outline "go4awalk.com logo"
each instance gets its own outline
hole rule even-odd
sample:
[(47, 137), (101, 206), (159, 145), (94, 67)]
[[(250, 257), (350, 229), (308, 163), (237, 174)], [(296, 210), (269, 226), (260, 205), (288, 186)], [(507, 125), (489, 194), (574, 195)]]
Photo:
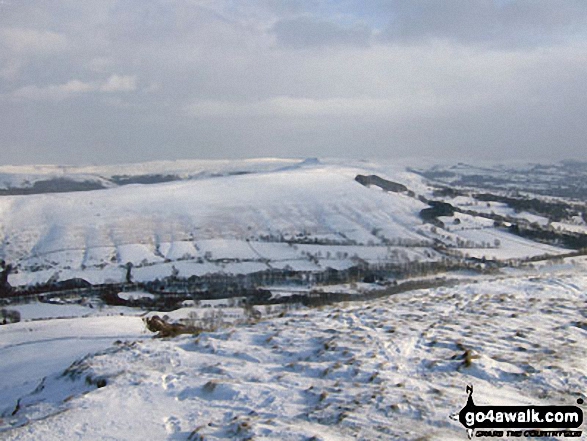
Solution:
[[(450, 415), (451, 419), (459, 421), (467, 430), (468, 437), (505, 437), (560, 437), (581, 438), (582, 430), (576, 430), (583, 424), (583, 410), (577, 406), (491, 406), (487, 405), (481, 406), (475, 405), (472, 395), (474, 388), (470, 385), (466, 388), (468, 396), (466, 405), (457, 413)], [(576, 404), (583, 405), (583, 398), (578, 398)]]

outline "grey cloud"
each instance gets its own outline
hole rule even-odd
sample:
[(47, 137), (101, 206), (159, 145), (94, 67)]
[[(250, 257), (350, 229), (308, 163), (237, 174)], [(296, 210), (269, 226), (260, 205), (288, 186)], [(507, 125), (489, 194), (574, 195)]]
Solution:
[(176, 25), (181, 18), (180, 7), (177, 2), (147, 1), (123, 0), (116, 3), (109, 12), (107, 26), (109, 39), (127, 44), (141, 44), (157, 42), (164, 42), (176, 39), (181, 31), (181, 27)]
[[(585, 18), (583, 3), (532, 1), (423, 1), (343, 0), (336, 2), (312, 0), (234, 2), (221, 0), (106, 0), (98, 2), (22, 0), (0, 10), (0, 98), (0, 142), (3, 163), (49, 162), (86, 163), (203, 157), (284, 156), (351, 156), (392, 157), (396, 155), (463, 155), (561, 158), (585, 156), (585, 126), (582, 120), (587, 108), (587, 43), (582, 26)], [(23, 30), (23, 40), (12, 37)], [(45, 43), (38, 36), (50, 36)]]
[(32, 29), (13, 27), (5, 27), (0, 30), (0, 43), (4, 46), (11, 52), (23, 54), (42, 54), (48, 56), (55, 52), (63, 51), (68, 44), (64, 35), (55, 32)]
[(113, 74), (102, 82), (85, 82), (75, 79), (71, 80), (64, 84), (53, 84), (43, 87), (39, 87), (35, 85), (22, 87), (11, 94), (11, 97), (18, 99), (43, 100), (61, 100), (91, 92), (113, 93), (118, 92), (131, 92), (137, 90), (137, 80), (136, 76), (122, 75)]
[(285, 15), (292, 14), (298, 15), (318, 10), (322, 2), (319, 0), (258, 0), (258, 6), (267, 10), (272, 11), (280, 15), (287, 14)]
[(556, 43), (578, 34), (584, 37), (587, 20), (587, 2), (576, 0), (556, 2), (548, 0), (475, 0), (468, 1), (448, 0), (439, 1), (427, 0), (401, 1), (397, 0), (389, 3), (385, 8), (390, 24), (382, 33), (382, 40), (400, 41), (419, 41), (433, 39), (446, 39), (465, 44), (482, 44), (495, 47), (535, 46)]
[(273, 31), (279, 44), (290, 47), (297, 48), (306, 48), (310, 47), (347, 45), (352, 46), (365, 46), (369, 45), (371, 34), (371, 29), (363, 24), (356, 24), (352, 26), (342, 26), (336, 23), (328, 21), (318, 20), (312, 17), (303, 16), (295, 18), (282, 20), (275, 24)]

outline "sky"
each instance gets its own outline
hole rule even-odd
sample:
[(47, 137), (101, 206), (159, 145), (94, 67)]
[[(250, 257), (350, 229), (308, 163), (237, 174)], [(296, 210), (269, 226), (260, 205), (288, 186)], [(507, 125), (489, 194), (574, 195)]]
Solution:
[(587, 3), (583, 0), (242, 0), (0, 0), (0, 164), (105, 164), (169, 159), (273, 157), (330, 157), (384, 159), (415, 157), (493, 160), (537, 160), (586, 159), (587, 153)]

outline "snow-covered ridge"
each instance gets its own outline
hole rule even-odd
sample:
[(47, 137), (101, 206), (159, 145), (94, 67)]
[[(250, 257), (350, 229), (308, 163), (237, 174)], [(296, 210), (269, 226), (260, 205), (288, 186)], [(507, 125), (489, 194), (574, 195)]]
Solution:
[(278, 170), (282, 168), (295, 166), (305, 162), (297, 159), (262, 158), (245, 160), (202, 160), (158, 161), (134, 164), (91, 166), (34, 165), (12, 166), (0, 166), (0, 194), (30, 194), (88, 190), (106, 188), (135, 183), (153, 183), (221, 176), (235, 174), (253, 173)]
[[(428, 206), (421, 197), (432, 198), (432, 190), (419, 175), (406, 171), (405, 164), (368, 163), (363, 161), (266, 159), (238, 161), (199, 161), (151, 163), (142, 165), (75, 168), (73, 174), (66, 168), (61, 169), (63, 176), (101, 172), (118, 173), (130, 176), (145, 172), (192, 176), (199, 173), (201, 178), (141, 185), (125, 185), (102, 190), (0, 197), (0, 258), (16, 267), (8, 281), (14, 286), (80, 277), (93, 283), (124, 281), (126, 263), (133, 263), (136, 281), (167, 277), (177, 270), (181, 278), (212, 273), (245, 274), (272, 268), (289, 268), (302, 271), (319, 271), (327, 268), (342, 269), (355, 265), (357, 259), (372, 263), (404, 263), (412, 261), (432, 261), (440, 259), (432, 245), (442, 243), (472, 257), (505, 259), (560, 253), (564, 250), (517, 237), (495, 227), (490, 219), (464, 214), (442, 220), (446, 225), (443, 230), (422, 222), (420, 211)], [(397, 184), (398, 191), (384, 191), (376, 185), (362, 185), (354, 179), (359, 175), (373, 175)], [(57, 167), (16, 168), (22, 172), (54, 173)]]

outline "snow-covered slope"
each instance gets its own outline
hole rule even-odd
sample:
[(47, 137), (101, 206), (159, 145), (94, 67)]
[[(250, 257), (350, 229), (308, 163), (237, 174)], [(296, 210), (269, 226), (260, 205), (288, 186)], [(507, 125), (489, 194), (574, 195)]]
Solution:
[(247, 255), (222, 254), (222, 244), (217, 241), (212, 252), (216, 258), (258, 258), (244, 241), (264, 236), (276, 238), (301, 234), (340, 243), (381, 243), (371, 232), (377, 226), (385, 236), (420, 242), (428, 240), (416, 232), (414, 226), (419, 224), (418, 212), (426, 205), (405, 195), (389, 194), (361, 186), (353, 179), (360, 170), (354, 168), (306, 162), (270, 172), (259, 171), (244, 175), (233, 175), (204, 179), (147, 185), (131, 185), (106, 190), (21, 196), (7, 196), (0, 198), (0, 230), (4, 238), (1, 250), (3, 258), (10, 262), (18, 262), (23, 269), (77, 269), (131, 262), (136, 265), (156, 263), (181, 258), (194, 259), (205, 255), (208, 241), (212, 239), (239, 240), (241, 244), (232, 243), (229, 251), (244, 248)]
[(289, 159), (262, 158), (246, 160), (198, 160), (160, 161), (132, 164), (125, 164), (94, 166), (33, 165), (13, 166), (5, 165), (0, 167), (0, 190), (34, 189), (36, 183), (64, 179), (71, 182), (93, 182), (105, 187), (112, 187), (137, 180), (148, 180), (148, 178), (164, 177), (175, 180), (183, 180), (266, 171), (272, 171), (298, 164), (301, 160)]
[[(21, 399), (17, 408), (13, 393), (3, 405), (0, 423), (1, 437), (8, 440), (117, 439), (175, 439), (376, 440), (466, 440), (464, 428), (447, 417), (462, 408), (466, 400), (465, 385), (474, 384), (477, 404), (528, 405), (568, 405), (585, 396), (587, 385), (586, 349), (587, 281), (581, 266), (564, 272), (539, 272), (445, 288), (415, 291), (370, 302), (356, 302), (323, 308), (288, 311), (283, 317), (269, 317), (256, 324), (233, 326), (196, 336), (117, 343), (77, 361), (71, 351), (62, 352), (64, 334), (82, 331), (89, 351), (105, 337), (127, 339), (138, 333), (132, 318), (113, 317), (25, 323), (0, 328), (3, 345), (0, 349), (0, 390), (14, 391), (14, 372), (30, 381), (19, 389)], [(24, 349), (25, 343), (36, 350), (32, 358), (22, 355), (7, 364), (7, 353)], [(58, 360), (48, 368), (34, 360)]]
[[(518, 251), (522, 240), (472, 217), (467, 228), (448, 229), (439, 233), (421, 222), (419, 212), (428, 206), (418, 199), (418, 195), (430, 196), (431, 191), (420, 176), (406, 171), (405, 164), (375, 164), (366, 162), (303, 160), (265, 160), (244, 161), (204, 161), (61, 170), (63, 176), (114, 174), (136, 176), (146, 172), (181, 176), (182, 180), (161, 183), (124, 185), (101, 190), (0, 197), (0, 257), (18, 268), (8, 279), (13, 286), (77, 277), (81, 277), (93, 283), (124, 280), (124, 265), (129, 261), (137, 267), (137, 280), (150, 280), (171, 275), (173, 261), (182, 276), (221, 272), (244, 273), (288, 266), (301, 269), (342, 268), (351, 266), (350, 256), (374, 261), (371, 247), (384, 246), (375, 259), (382, 261), (398, 262), (398, 252), (389, 246), (412, 247), (403, 251), (404, 261), (437, 259), (430, 247), (436, 240), (455, 246), (466, 242), (471, 255), (504, 258), (560, 253), (557, 248), (525, 241), (523, 252)], [(363, 186), (354, 180), (358, 174), (374, 174), (406, 186), (411, 192), (386, 192), (375, 186)], [(4, 172), (35, 180), (31, 172), (55, 174), (56, 167), (4, 168)], [(312, 263), (305, 248), (288, 249), (284, 241), (291, 239), (302, 243), (317, 242), (328, 246), (313, 251), (317, 257)], [(221, 266), (219, 262), (236, 260), (247, 262)], [(350, 245), (359, 247), (353, 250), (336, 247)]]
[[(303, 293), (321, 299), (319, 292), (352, 294), (353, 301), (312, 309), (270, 305), (241, 309), (236, 298), (183, 302), (186, 307), (167, 313), (170, 319), (207, 324), (200, 334), (167, 339), (150, 339), (140, 318), (147, 312), (127, 307), (105, 307), (95, 292), (63, 297), (70, 304), (11, 303), (11, 318), (20, 312), (23, 322), (0, 326), (0, 438), (9, 440), (116, 439), (214, 440), (221, 439), (338, 440), (355, 439), (376, 440), (466, 439), (463, 427), (447, 418), (466, 403), (465, 385), (474, 384), (477, 404), (575, 404), (587, 391), (586, 257), (579, 251), (563, 257), (569, 250), (510, 234), (507, 225), (526, 219), (522, 226), (536, 222), (537, 231), (582, 231), (583, 217), (562, 218), (556, 225), (539, 213), (519, 212), (504, 202), (478, 200), (471, 193), (435, 192), (419, 174), (409, 172), (405, 163), (372, 163), (360, 161), (271, 160), (167, 162), (124, 166), (72, 168), (51, 167), (0, 167), (0, 257), (13, 266), (8, 280), (12, 287), (79, 277), (93, 283), (125, 281), (127, 263), (131, 263), (135, 283), (174, 276), (163, 283), (181, 285), (189, 276), (216, 273), (231, 276), (264, 271), (254, 286), (271, 290), (275, 298)], [(389, 280), (401, 266), (408, 281), (377, 280), (356, 276), (317, 287), (320, 276), (354, 266), (356, 271), (390, 267)], [(297, 286), (271, 280), (280, 270), (305, 272)], [(101, 190), (64, 192), (65, 182), (100, 182)], [(366, 302), (360, 293), (375, 289), (388, 296)], [(121, 297), (150, 296), (139, 283)], [(423, 221), (422, 211), (440, 207), (439, 214)], [(436, 286), (393, 295), (409, 286)], [(393, 191), (384, 191), (375, 183), (386, 180)], [(46, 193), (58, 179), (64, 186)], [(24, 195), (6, 195), (9, 188)], [(450, 276), (433, 273), (450, 269)]]
[(233, 238), (243, 239), (251, 236), (267, 234), (295, 234), (305, 231), (315, 234), (339, 236), (349, 233), (359, 240), (369, 236), (372, 228), (386, 221), (399, 237), (418, 238), (411, 230), (411, 226), (417, 223), (417, 213), (426, 205), (405, 196), (373, 192), (354, 181), (358, 169), (323, 166), (308, 166), (270, 173), (259, 173), (202, 180), (151, 185), (135, 185), (100, 191), (37, 195), (0, 198), (2, 209), (2, 225), (5, 237), (4, 253), (8, 256), (43, 255), (57, 251), (139, 244), (155, 246), (161, 243), (192, 239)]

